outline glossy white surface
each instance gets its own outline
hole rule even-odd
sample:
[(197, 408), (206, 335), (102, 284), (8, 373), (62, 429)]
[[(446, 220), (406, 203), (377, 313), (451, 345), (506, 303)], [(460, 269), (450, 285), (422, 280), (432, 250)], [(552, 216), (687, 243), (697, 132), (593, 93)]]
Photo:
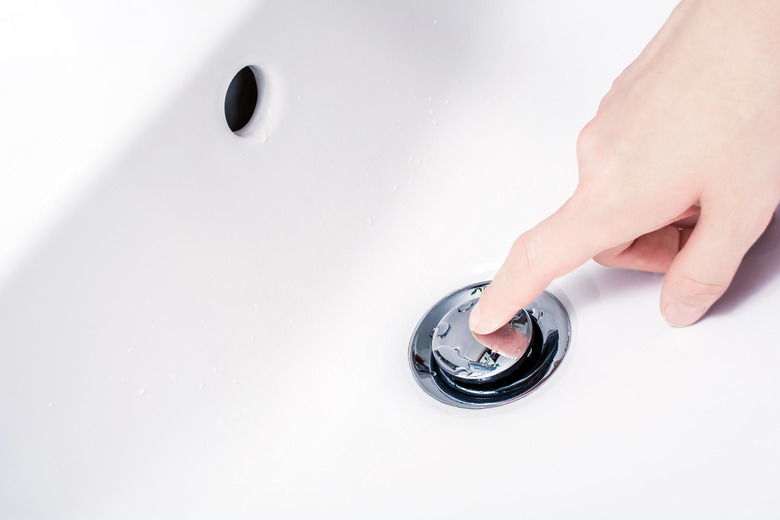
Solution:
[(0, 102), (2, 151), (0, 158), (0, 277), (5, 276), (42, 238), (49, 220), (55, 219), (75, 202), (76, 194), (86, 189), (105, 169), (107, 161), (126, 150), (127, 142), (156, 122), (154, 117), (172, 103), (179, 90), (192, 82), (203, 62), (260, 3), (256, 0), (227, 0), (219, 3), (178, 0), (134, 2), (83, 0), (68, 2), (37, 0), (33, 2), (5, 2), (0, 17)]
[[(27, 112), (40, 91), (15, 87), (15, 102), (3, 98), (3, 200), (14, 200), (18, 229), (4, 220), (0, 305), (0, 518), (476, 518), (486, 514), (538, 518), (776, 518), (780, 513), (774, 494), (780, 485), (780, 360), (773, 320), (780, 301), (780, 239), (776, 227), (753, 249), (730, 292), (705, 321), (682, 331), (665, 326), (656, 308), (661, 276), (585, 266), (555, 284), (571, 303), (574, 343), (560, 370), (539, 392), (508, 407), (480, 412), (450, 409), (425, 396), (412, 380), (406, 360), (408, 339), (422, 312), (451, 290), (492, 275), (516, 235), (556, 208), (576, 186), (574, 141), (613, 79), (663, 23), (674, 2), (620, 1), (566, 2), (270, 2), (255, 4), (137, 3), (134, 18), (106, 8), (110, 29), (138, 35), (150, 20), (200, 20), (205, 40), (185, 22), (135, 40), (101, 41), (105, 29), (87, 3), (70, 8), (72, 29), (41, 40), (75, 52), (48, 57), (70, 87), (58, 102)], [(233, 74), (247, 63), (259, 66), (268, 78), (267, 116), (249, 137), (237, 137), (227, 129), (222, 111), (223, 94)], [(35, 85), (49, 77), (3, 39), (3, 64)], [(101, 56), (125, 52), (135, 68), (100, 68)], [(21, 38), (34, 8), (19, 7), (28, 16), (6, 28)], [(131, 95), (145, 83), (158, 85), (161, 94)], [(165, 75), (161, 63), (178, 63), (186, 73)], [(164, 42), (180, 37), (188, 44), (175, 53)], [(114, 108), (123, 115), (112, 127), (104, 114)], [(124, 94), (106, 94), (98, 79)]]

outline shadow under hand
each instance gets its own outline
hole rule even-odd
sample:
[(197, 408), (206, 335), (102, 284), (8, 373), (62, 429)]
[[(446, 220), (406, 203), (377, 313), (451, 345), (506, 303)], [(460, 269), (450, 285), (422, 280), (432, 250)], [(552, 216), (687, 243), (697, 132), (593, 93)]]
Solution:
[(752, 297), (780, 274), (780, 227), (775, 220), (747, 252), (729, 288), (724, 294), (711, 308), (707, 315), (715, 316), (729, 313)]

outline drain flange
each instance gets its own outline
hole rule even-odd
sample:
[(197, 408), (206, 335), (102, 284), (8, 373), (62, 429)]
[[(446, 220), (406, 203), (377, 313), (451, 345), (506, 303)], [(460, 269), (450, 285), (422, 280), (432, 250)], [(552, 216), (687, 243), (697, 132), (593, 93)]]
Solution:
[(547, 380), (561, 363), (570, 345), (571, 333), (569, 316), (562, 303), (549, 292), (545, 292), (512, 319), (510, 326), (526, 336), (530, 342), (526, 350), (517, 358), (502, 355), (479, 343), (468, 330), (468, 317), (481, 292), (490, 282), (481, 282), (463, 288), (444, 297), (424, 315), (413, 333), (409, 349), (409, 361), (415, 378), (424, 391), (439, 401), (456, 407), (473, 409), (497, 406), (518, 400), (532, 392)]

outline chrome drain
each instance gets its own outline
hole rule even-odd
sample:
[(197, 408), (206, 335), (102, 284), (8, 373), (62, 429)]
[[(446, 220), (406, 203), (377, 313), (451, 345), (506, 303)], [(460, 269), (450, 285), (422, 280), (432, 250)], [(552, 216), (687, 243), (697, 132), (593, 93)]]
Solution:
[(474, 409), (503, 405), (526, 396), (544, 383), (560, 365), (569, 348), (571, 335), (569, 316), (561, 301), (546, 291), (514, 317), (504, 328), (503, 338), (514, 335), (513, 341), (521, 345), (512, 356), (504, 355), (486, 346), (484, 337), (479, 342), (468, 328), (468, 321), (472, 308), (489, 282), (482, 282), (465, 287), (444, 297), (427, 312), (418, 324), (410, 340), (409, 361), (415, 378), (424, 391), (439, 401), (456, 407)]

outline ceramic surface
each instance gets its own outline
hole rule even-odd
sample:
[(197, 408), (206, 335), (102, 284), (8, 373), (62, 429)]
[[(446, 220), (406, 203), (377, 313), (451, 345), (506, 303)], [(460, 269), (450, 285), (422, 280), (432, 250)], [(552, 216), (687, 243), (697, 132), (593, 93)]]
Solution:
[[(773, 322), (780, 300), (780, 240), (776, 226), (754, 247), (727, 295), (701, 324), (683, 330), (668, 328), (657, 311), (661, 276), (586, 265), (554, 284), (572, 314), (573, 344), (559, 371), (537, 393), (498, 410), (451, 410), (425, 395), (412, 379), (406, 359), (409, 337), (423, 312), (451, 290), (492, 277), (515, 236), (560, 206), (577, 183), (574, 142), (614, 78), (641, 50), (673, 8), (673, 1), (333, 2), (195, 3), (134, 1), (132, 8), (103, 3), (15, 5), (2, 21), (2, 218), (0, 285), (0, 517), (9, 518), (475, 518), (487, 515), (543, 518), (774, 518), (780, 514), (775, 494), (780, 484), (780, 358)], [(248, 136), (235, 136), (225, 124), (222, 102), (232, 76), (245, 65), (257, 66), (268, 80), (260, 119)]]

